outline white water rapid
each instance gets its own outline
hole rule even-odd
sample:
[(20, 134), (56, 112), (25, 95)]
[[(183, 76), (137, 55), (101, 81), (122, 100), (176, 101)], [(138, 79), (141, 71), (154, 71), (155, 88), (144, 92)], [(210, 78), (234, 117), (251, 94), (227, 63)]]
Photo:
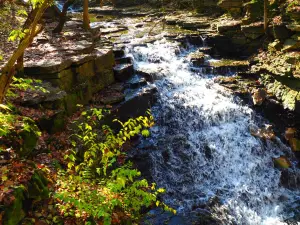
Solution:
[[(182, 51), (178, 43), (162, 39), (146, 46), (142, 46), (128, 47), (128, 54), (134, 58), (135, 68), (150, 71), (155, 74), (156, 79), (154, 83), (158, 89), (159, 96), (158, 103), (152, 108), (156, 121), (156, 126), (152, 128), (151, 142), (158, 148), (150, 153), (152, 166), (151, 171), (154, 180), (158, 186), (166, 188), (167, 192), (164, 197), (165, 202), (176, 209), (179, 214), (183, 214), (206, 203), (216, 196), (221, 203), (213, 208), (214, 214), (218, 216), (222, 224), (255, 225), (269, 225), (286, 224), (285, 220), (294, 216), (293, 208), (299, 206), (300, 195), (298, 191), (287, 189), (281, 186), (280, 179), (281, 171), (273, 166), (272, 158), (285, 154), (291, 155), (290, 149), (278, 139), (274, 141), (264, 141), (252, 136), (249, 131), (249, 126), (256, 126), (261, 127), (266, 121), (258, 116), (251, 108), (242, 104), (240, 100), (213, 82), (213, 76), (192, 72), (189, 63), (185, 61), (186, 51)], [(134, 39), (131, 44), (137, 43)]]

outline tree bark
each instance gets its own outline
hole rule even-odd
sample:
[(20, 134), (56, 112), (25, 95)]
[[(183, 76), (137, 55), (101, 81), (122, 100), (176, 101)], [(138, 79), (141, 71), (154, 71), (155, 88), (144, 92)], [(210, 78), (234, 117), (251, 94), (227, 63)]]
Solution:
[[(29, 29), (30, 27), (30, 26), (34, 20), (35, 16), (37, 15), (38, 9), (39, 8), (34, 8), (29, 14), (23, 26), (23, 30)], [(15, 67), (15, 72), (17, 72), (20, 76), (24, 75), (24, 52), (17, 60), (16, 69)], [(21, 39), (20, 42), (21, 43), (24, 39)]]
[(264, 30), (267, 35), (268, 25), (268, 0), (264, 0)]
[(83, 28), (87, 30), (90, 29), (90, 23), (88, 9), (88, 0), (84, 0), (83, 7)]
[(0, 76), (0, 102), (1, 104), (4, 100), (5, 95), (8, 89), (13, 77), (15, 73), (15, 64), (18, 59), (23, 56), (24, 52), (26, 49), (32, 42), (35, 36), (42, 30), (42, 26), (38, 25), (38, 23), (42, 17), (45, 11), (51, 2), (52, 1), (46, 0), (40, 5), (38, 9), (33, 21), (30, 26), (29, 30), (25, 35), (25, 36), (22, 41), (20, 41), (18, 48), (14, 51), (12, 55), (8, 61), (2, 69)]
[(68, 8), (76, 1), (74, 0), (68, 0), (64, 3), (62, 11), (60, 15), (60, 19), (58, 24), (54, 30), (53, 29), (53, 33), (60, 33), (62, 30), (66, 21), (66, 17)]

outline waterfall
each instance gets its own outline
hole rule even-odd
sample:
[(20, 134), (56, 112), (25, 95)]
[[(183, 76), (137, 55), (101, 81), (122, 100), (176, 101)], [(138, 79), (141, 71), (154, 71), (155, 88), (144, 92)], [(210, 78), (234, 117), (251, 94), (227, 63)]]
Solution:
[[(290, 148), (283, 144), (279, 138), (273, 141), (260, 139), (252, 136), (249, 131), (249, 126), (261, 127), (268, 122), (255, 113), (251, 108), (242, 104), (241, 100), (229, 93), (220, 86), (214, 83), (212, 75), (205, 75), (191, 70), (188, 62), (184, 58), (190, 52), (181, 50), (179, 43), (169, 41), (162, 39), (154, 43), (140, 46), (128, 47), (128, 54), (133, 57), (136, 69), (157, 71), (155, 83), (159, 93), (159, 101), (152, 109), (157, 124), (151, 129), (152, 135), (149, 141), (155, 146), (155, 150), (149, 150), (152, 165), (151, 170), (152, 177), (159, 187), (164, 187), (167, 191), (163, 198), (164, 202), (176, 209), (178, 213), (183, 215), (217, 197), (221, 203), (211, 210), (221, 218), (222, 224), (255, 225), (265, 225), (286, 224), (285, 220), (294, 217), (293, 206), (299, 206), (300, 191), (284, 188), (280, 183), (281, 171), (273, 166), (272, 158), (285, 154), (292, 155)], [(294, 164), (292, 170), (297, 170)], [(133, 39), (132, 44), (138, 41)]]

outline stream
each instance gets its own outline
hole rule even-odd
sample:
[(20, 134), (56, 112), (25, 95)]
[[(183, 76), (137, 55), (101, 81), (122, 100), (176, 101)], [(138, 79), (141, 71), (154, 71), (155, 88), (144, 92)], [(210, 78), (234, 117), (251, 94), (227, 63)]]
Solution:
[[(132, 39), (131, 43), (127, 44), (127, 55), (133, 57), (135, 69), (142, 69), (155, 74), (155, 84), (158, 90), (159, 95), (157, 103), (152, 109), (157, 124), (151, 129), (151, 137), (146, 142), (153, 148), (149, 150), (151, 176), (158, 187), (164, 187), (167, 191), (163, 198), (165, 203), (177, 210), (177, 214), (186, 218), (185, 224), (190, 224), (188, 215), (192, 211), (201, 213), (205, 205), (211, 204), (209, 211), (218, 218), (219, 224), (267, 225), (284, 224), (300, 224), (296, 222), (290, 223), (286, 221), (294, 221), (300, 205), (300, 191), (284, 188), (280, 183), (281, 170), (274, 168), (273, 158), (284, 154), (292, 155), (290, 148), (283, 144), (279, 138), (273, 141), (260, 139), (252, 136), (249, 131), (249, 127), (261, 127), (269, 122), (257, 114), (237, 97), (231, 94), (213, 81), (215, 76), (204, 74), (199, 70), (195, 73), (185, 58), (188, 53), (194, 50), (193, 46), (184, 49), (175, 41), (169, 41), (161, 37), (158, 41), (145, 45), (139, 45), (141, 39)], [(298, 170), (294, 164), (290, 170)], [(134, 30), (130, 33), (134, 37)], [(212, 201), (217, 202), (212, 205)]]

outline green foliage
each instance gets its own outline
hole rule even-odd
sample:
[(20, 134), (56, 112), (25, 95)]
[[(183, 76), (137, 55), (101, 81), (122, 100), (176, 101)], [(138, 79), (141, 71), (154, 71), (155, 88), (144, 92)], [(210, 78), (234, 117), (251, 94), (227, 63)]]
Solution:
[(17, 95), (15, 92), (16, 90), (23, 91), (31, 90), (32, 91), (40, 91), (45, 93), (48, 92), (46, 89), (40, 86), (39, 85), (43, 82), (40, 80), (35, 79), (31, 79), (19, 78), (13, 77), (13, 80), (6, 95), (8, 97), (17, 97)]
[[(163, 193), (164, 189), (156, 189), (155, 184), (149, 185), (146, 179), (140, 179), (141, 173), (137, 170), (132, 168), (131, 162), (124, 163), (125, 153), (124, 146), (129, 143), (130, 139), (142, 133), (144, 137), (150, 135), (148, 128), (154, 124), (152, 115), (148, 111), (147, 116), (141, 116), (135, 119), (130, 119), (124, 123), (118, 120), (114, 120), (122, 126), (119, 132), (115, 133), (111, 128), (106, 125), (102, 125), (101, 129), (97, 131), (96, 126), (102, 119), (105, 111), (101, 109), (92, 109), (91, 111), (81, 113), (89, 121), (79, 124), (80, 133), (75, 135), (73, 143), (74, 148), (65, 158), (68, 162), (68, 172), (61, 172), (59, 178), (57, 195), (55, 196), (61, 200), (58, 207), (65, 216), (73, 216), (86, 220), (89, 218), (95, 222), (100, 220), (106, 224), (111, 224), (114, 219), (114, 212), (119, 211), (125, 212), (126, 216), (135, 219), (139, 216), (140, 211), (142, 207), (149, 207), (155, 203), (158, 206), (162, 206), (168, 211), (176, 212), (157, 200), (158, 194)], [(85, 151), (82, 158), (75, 150), (78, 146), (83, 147)]]
[(13, 41), (11, 42), (19, 40), (25, 37), (26, 33), (30, 32), (29, 31), (28, 29), (24, 30), (24, 31), (20, 29), (18, 30), (12, 30), (9, 36), (8, 41)]
[(7, 136), (10, 132), (10, 131), (14, 129), (15, 117), (14, 115), (0, 112), (0, 136), (2, 137)]
[(287, 12), (295, 11), (294, 10), (300, 11), (300, 0), (289, 0), (288, 3), (287, 10), (286, 8)]

